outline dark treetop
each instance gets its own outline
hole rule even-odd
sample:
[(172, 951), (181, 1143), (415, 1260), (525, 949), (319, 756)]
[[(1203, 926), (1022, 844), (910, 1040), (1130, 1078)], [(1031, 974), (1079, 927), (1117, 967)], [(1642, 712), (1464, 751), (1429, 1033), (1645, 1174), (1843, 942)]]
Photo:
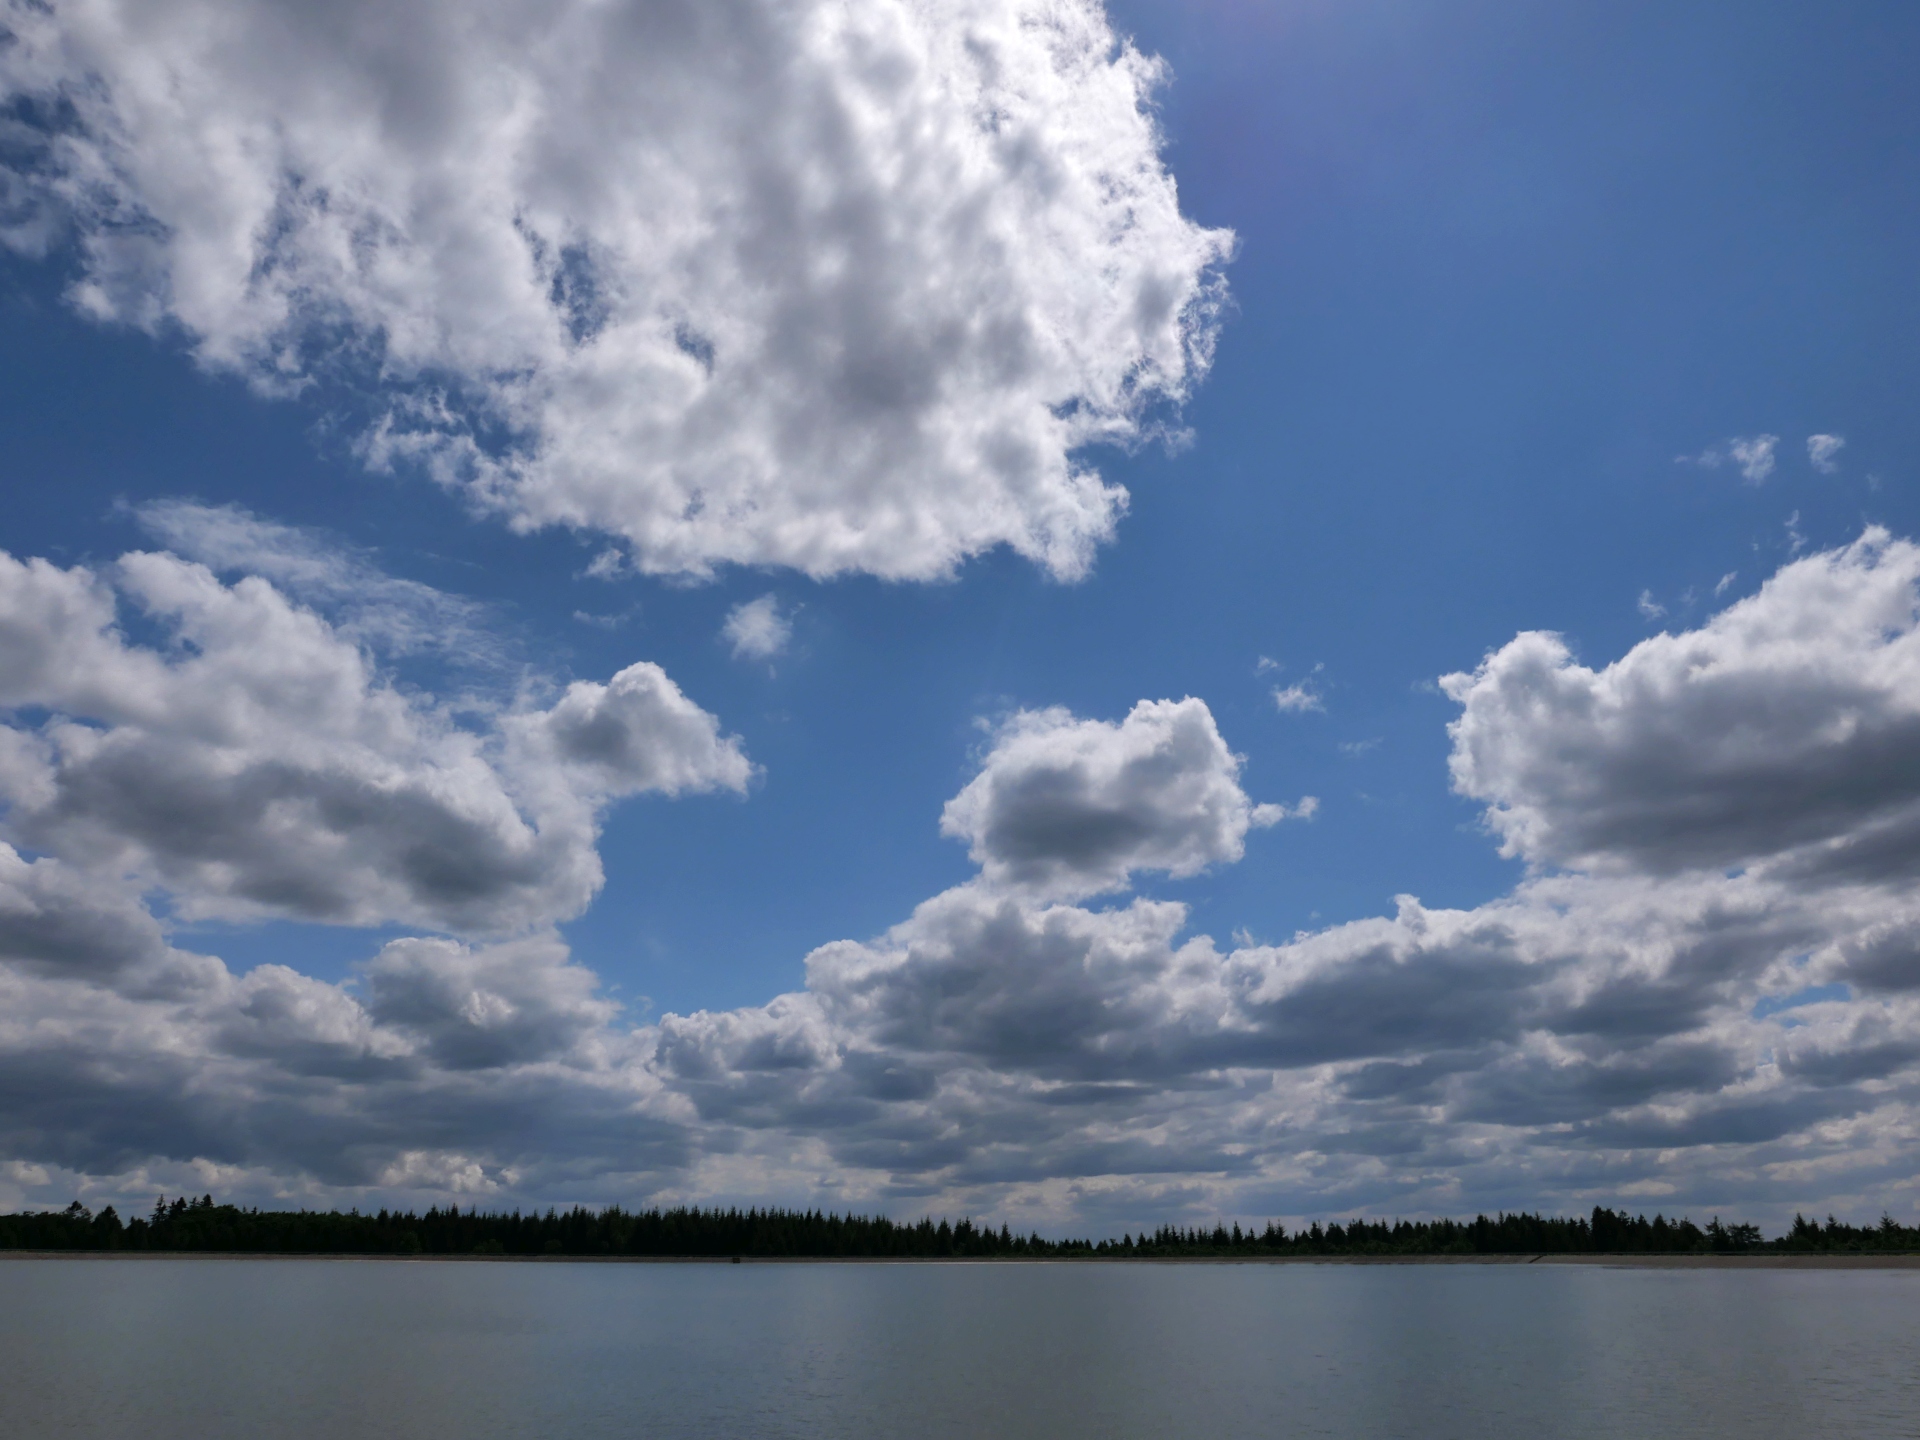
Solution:
[(494, 1213), (433, 1208), (423, 1212), (264, 1211), (220, 1204), (208, 1197), (157, 1201), (150, 1216), (123, 1222), (111, 1205), (95, 1215), (77, 1200), (65, 1210), (0, 1216), (0, 1250), (630, 1257), (996, 1258), (1184, 1258), (1607, 1253), (1879, 1252), (1920, 1250), (1920, 1227), (1904, 1227), (1885, 1215), (1876, 1227), (1811, 1222), (1797, 1215), (1788, 1233), (1768, 1241), (1750, 1224), (1648, 1218), (1596, 1207), (1588, 1217), (1566, 1218), (1504, 1213), (1469, 1221), (1373, 1221), (1361, 1219), (1292, 1231), (1275, 1222), (1258, 1231), (1236, 1225), (1186, 1229), (1172, 1226), (1115, 1240), (1050, 1240), (961, 1221), (899, 1223), (886, 1218), (779, 1209), (621, 1209)]

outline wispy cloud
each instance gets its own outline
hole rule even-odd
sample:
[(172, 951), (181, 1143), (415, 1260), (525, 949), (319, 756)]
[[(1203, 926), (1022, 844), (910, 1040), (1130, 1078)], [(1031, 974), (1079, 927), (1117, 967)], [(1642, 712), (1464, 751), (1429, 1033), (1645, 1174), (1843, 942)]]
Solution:
[(1810, 463), (1817, 472), (1830, 475), (1838, 472), (1838, 454), (1846, 443), (1844, 437), (1831, 434), (1816, 434), (1808, 437), (1806, 444)]
[(1716, 470), (1728, 463), (1735, 465), (1747, 483), (1757, 485), (1764, 482), (1775, 470), (1778, 436), (1765, 433), (1747, 437), (1732, 437), (1721, 445), (1711, 446), (1696, 455), (1676, 456), (1676, 463)]
[(1728, 443), (1729, 454), (1738, 466), (1745, 481), (1750, 484), (1760, 484), (1770, 476), (1776, 466), (1775, 453), (1779, 438), (1769, 433), (1751, 437), (1731, 439)]
[(1650, 622), (1666, 616), (1666, 607), (1655, 600), (1650, 590), (1643, 589), (1637, 601), (1637, 607), (1642, 618)]
[(734, 657), (763, 661), (771, 659), (784, 651), (792, 639), (791, 617), (782, 613), (776, 595), (769, 593), (754, 600), (738, 604), (731, 609), (722, 627), (722, 636), (730, 644)]
[(1324, 698), (1314, 678), (1324, 670), (1324, 664), (1316, 664), (1306, 678), (1289, 686), (1275, 687), (1271, 693), (1277, 709), (1283, 713), (1323, 712), (1325, 708)]
[(387, 573), (370, 554), (322, 530), (267, 521), (236, 505), (211, 506), (188, 500), (160, 500), (138, 506), (131, 512), (142, 528), (173, 553), (224, 575), (255, 575), (271, 581), (279, 590), (329, 616), (341, 633), (374, 648), (398, 655), (438, 652), (466, 664), (505, 666), (513, 655), (500, 614), (491, 606)]

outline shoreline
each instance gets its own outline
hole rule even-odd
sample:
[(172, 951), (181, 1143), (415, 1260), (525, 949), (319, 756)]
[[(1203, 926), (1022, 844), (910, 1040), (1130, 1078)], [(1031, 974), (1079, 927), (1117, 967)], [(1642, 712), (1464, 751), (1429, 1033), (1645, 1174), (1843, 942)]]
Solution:
[(116, 1250), (112, 1251), (0, 1250), (0, 1260), (154, 1261), (344, 1261), (407, 1264), (458, 1264), (769, 1265), (978, 1265), (1275, 1266), (1304, 1265), (1403, 1266), (1438, 1265), (1571, 1266), (1636, 1269), (1723, 1270), (1795, 1270), (1920, 1269), (1920, 1253), (1795, 1253), (1754, 1255), (1593, 1253), (1468, 1255), (1174, 1257), (931, 1257), (732, 1256), (402, 1255), (329, 1253)]

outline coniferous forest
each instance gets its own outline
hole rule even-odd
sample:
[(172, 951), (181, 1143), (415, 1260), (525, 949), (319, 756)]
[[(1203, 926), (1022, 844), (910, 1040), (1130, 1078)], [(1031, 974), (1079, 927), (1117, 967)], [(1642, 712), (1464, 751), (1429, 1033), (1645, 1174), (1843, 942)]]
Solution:
[(1798, 1217), (1786, 1233), (1769, 1240), (1752, 1224), (1637, 1216), (1596, 1206), (1590, 1216), (1569, 1218), (1507, 1213), (1465, 1221), (1348, 1221), (1291, 1231), (1274, 1222), (1261, 1229), (1167, 1227), (1110, 1240), (1051, 1240), (962, 1221), (900, 1223), (886, 1218), (779, 1209), (621, 1209), (491, 1213), (455, 1208), (409, 1211), (270, 1211), (217, 1203), (209, 1196), (158, 1200), (149, 1216), (124, 1221), (110, 1205), (96, 1214), (77, 1201), (64, 1210), (0, 1216), (0, 1250), (613, 1258), (1194, 1259), (1588, 1254), (1890, 1253), (1920, 1250), (1920, 1227), (1902, 1226), (1886, 1215), (1873, 1227)]

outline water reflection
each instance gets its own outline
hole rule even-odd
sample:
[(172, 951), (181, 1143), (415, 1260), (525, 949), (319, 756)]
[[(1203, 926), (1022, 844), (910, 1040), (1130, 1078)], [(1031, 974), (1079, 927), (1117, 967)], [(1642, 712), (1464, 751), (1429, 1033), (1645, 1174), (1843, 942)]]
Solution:
[(1920, 1431), (1920, 1271), (1685, 1272), (1518, 1266), (778, 1265), (714, 1266), (156, 1260), (0, 1260), (0, 1434), (176, 1440), (555, 1437), (834, 1437), (1049, 1437), (1405, 1437), (1910, 1436)]

